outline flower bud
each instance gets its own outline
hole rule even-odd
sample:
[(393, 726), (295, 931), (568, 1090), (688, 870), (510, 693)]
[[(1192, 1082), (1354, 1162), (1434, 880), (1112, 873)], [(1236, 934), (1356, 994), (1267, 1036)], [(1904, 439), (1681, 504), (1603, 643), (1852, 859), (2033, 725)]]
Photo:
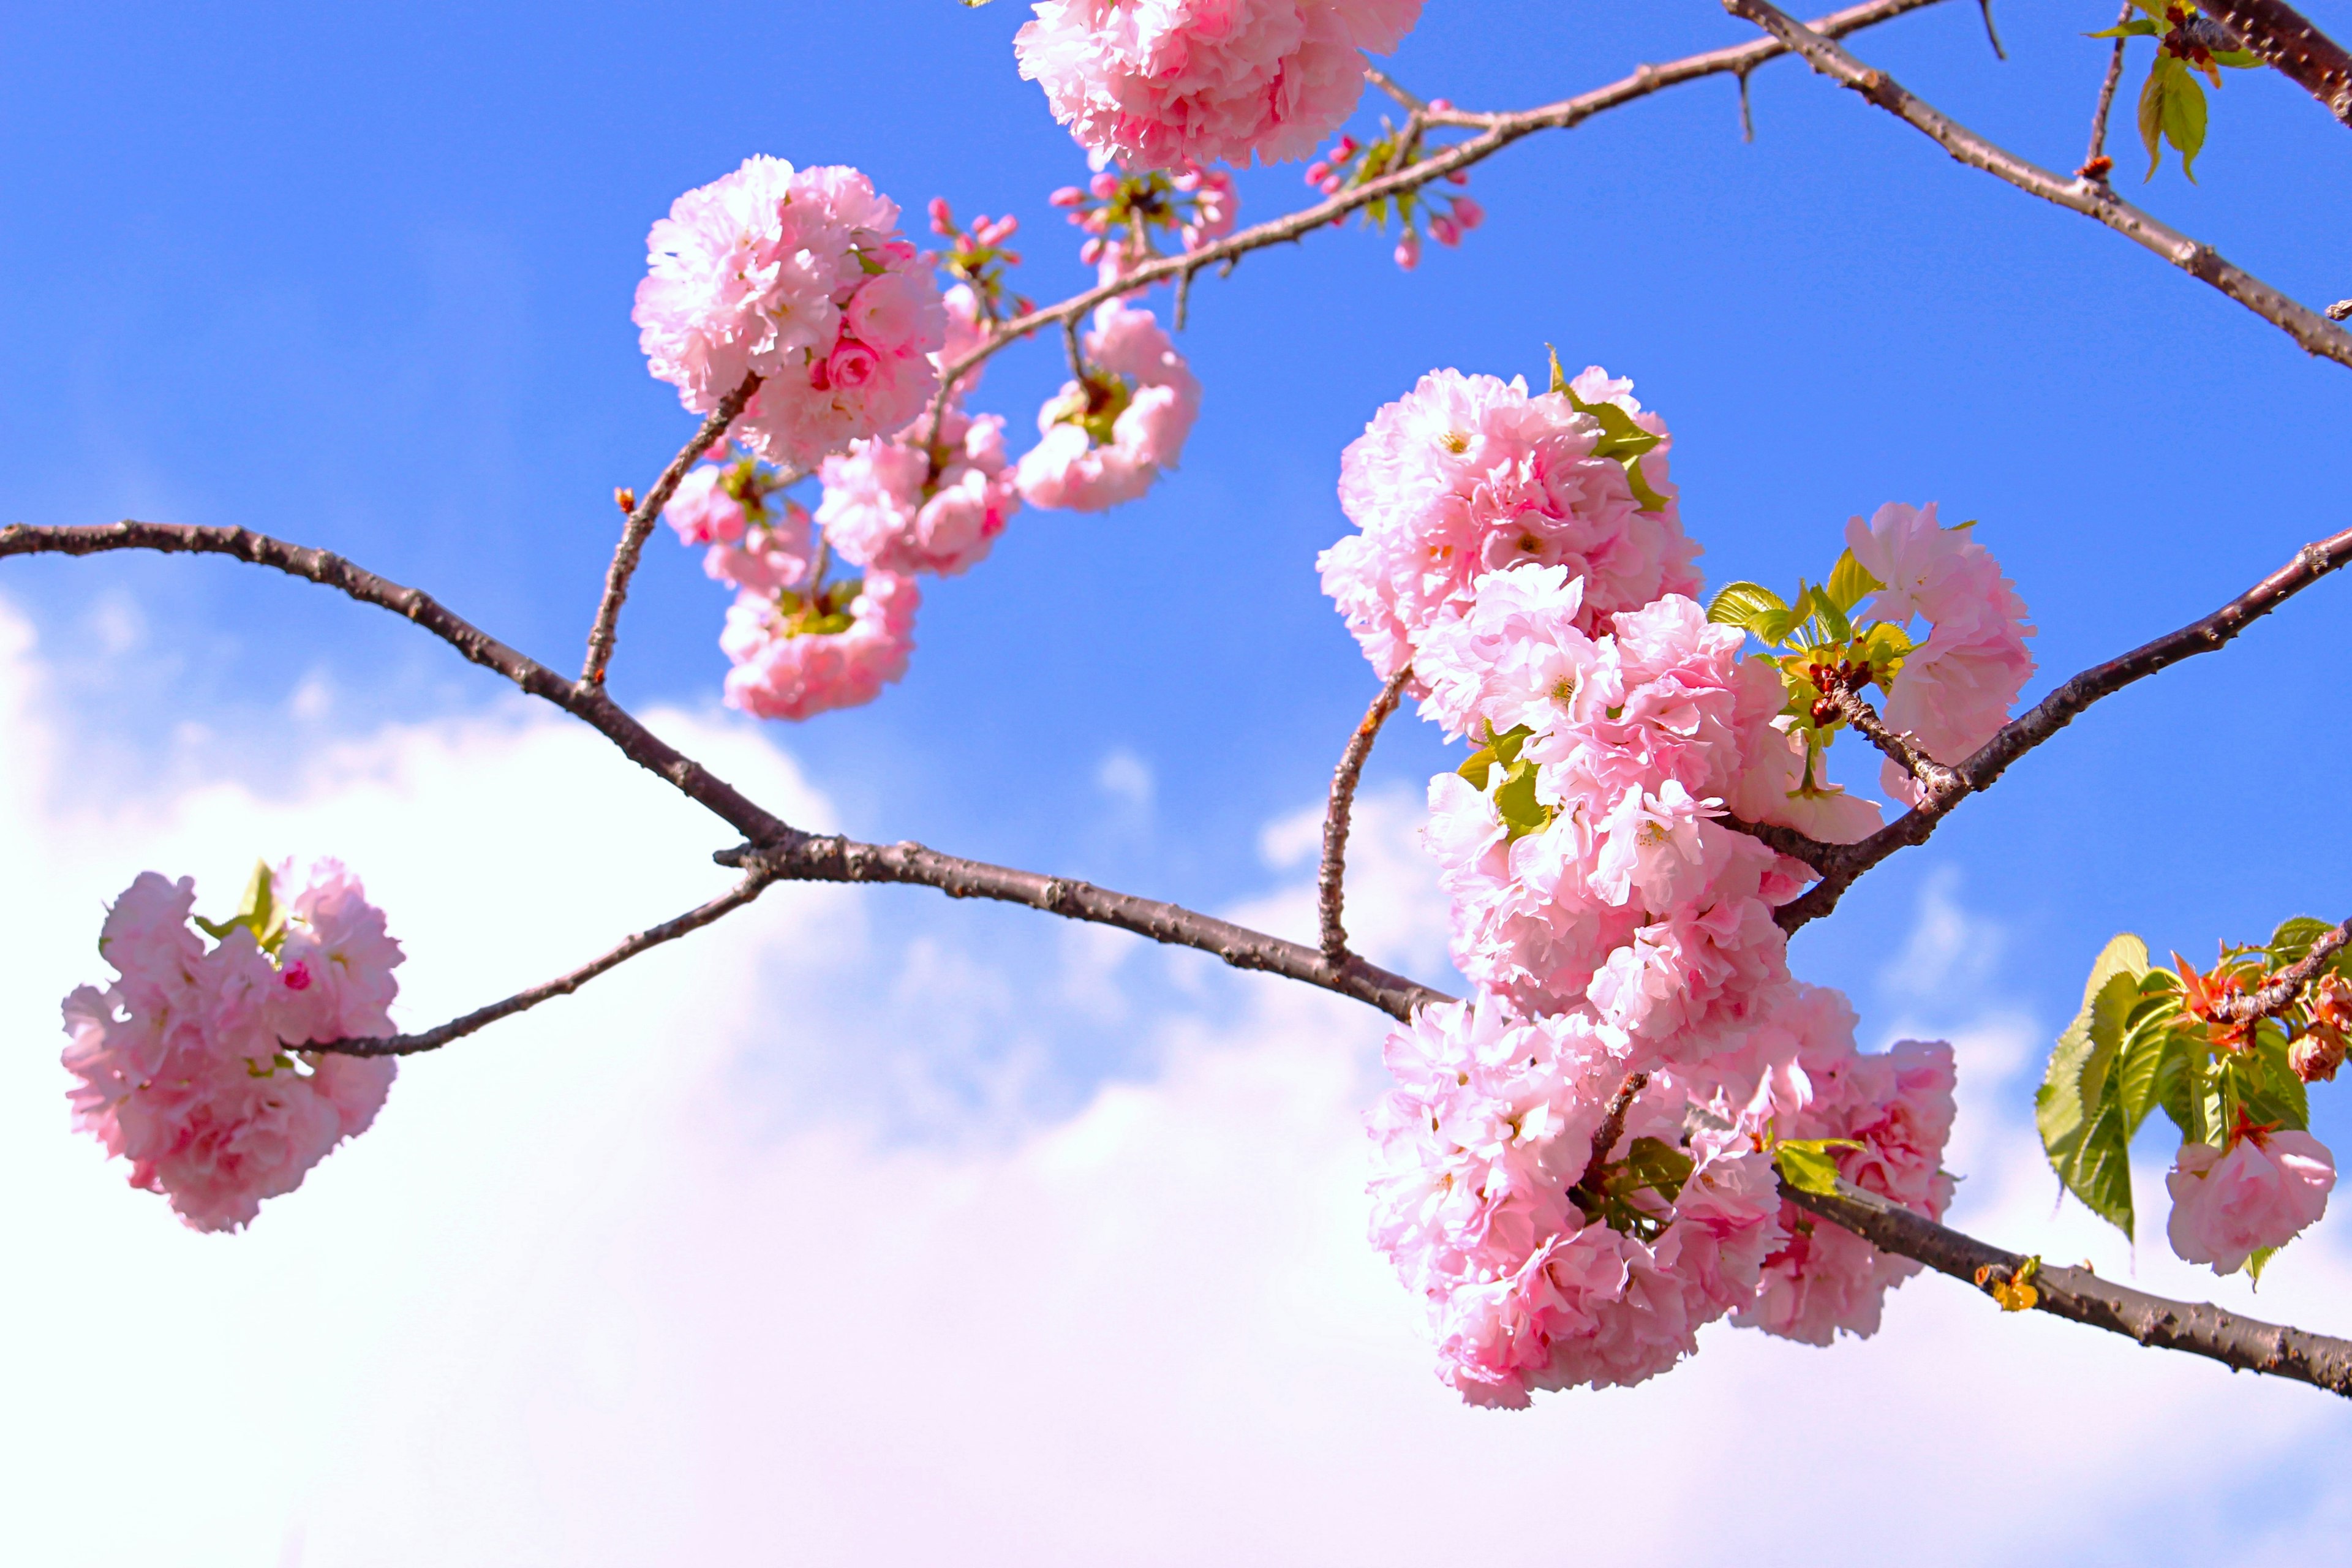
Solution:
[(1469, 196), (1451, 197), (1450, 205), (1453, 218), (1465, 232), (1474, 229), (1483, 222), (1485, 216), (1483, 206)]
[(1421, 246), (1419, 233), (1409, 228), (1403, 234), (1395, 248), (1394, 257), (1395, 263), (1401, 269), (1411, 270), (1416, 267), (1420, 258)]
[(2289, 1051), (2289, 1064), (2303, 1083), (2334, 1079), (2347, 1055), (2347, 1043), (2342, 1034), (2324, 1024), (2315, 1026), (2311, 1031), (2294, 1042)]
[(1048, 197), (1049, 205), (1060, 207), (1070, 207), (1081, 205), (1087, 199), (1085, 192), (1077, 186), (1069, 185), (1056, 189)]
[(955, 233), (950, 207), (944, 197), (935, 196), (929, 202), (928, 210), (930, 222), (934, 231), (942, 236), (950, 236)]

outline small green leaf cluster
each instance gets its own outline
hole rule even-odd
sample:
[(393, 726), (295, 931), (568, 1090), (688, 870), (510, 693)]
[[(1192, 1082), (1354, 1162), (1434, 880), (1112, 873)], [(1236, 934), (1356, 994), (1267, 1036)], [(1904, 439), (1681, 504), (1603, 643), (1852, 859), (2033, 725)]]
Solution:
[[(1689, 1153), (1655, 1137), (1637, 1137), (1630, 1143), (1625, 1160), (1606, 1164), (1572, 1190), (1570, 1194), (1589, 1223), (1599, 1222), (1646, 1243), (1654, 1242), (1672, 1220), (1672, 1208), (1695, 1164)], [(1667, 1212), (1659, 1214), (1654, 1202), (1644, 1200), (1644, 1194), (1655, 1194)]]
[(1857, 621), (1854, 615), (1864, 597), (1885, 587), (1848, 550), (1842, 552), (1823, 584), (1800, 581), (1796, 594), (1786, 601), (1771, 589), (1752, 582), (1734, 582), (1718, 592), (1706, 611), (1710, 622), (1741, 627), (1763, 641), (1781, 677), (1791, 732), (1802, 736), (1808, 749), (1801, 793), (1817, 790), (1820, 761), (1845, 721), (1832, 694), (1836, 689), (1854, 692), (1874, 685), (1887, 693), (1915, 646), (1902, 626), (1887, 621)]
[(1861, 1148), (1864, 1145), (1853, 1139), (1828, 1138), (1803, 1140), (1777, 1140), (1768, 1132), (1761, 1144), (1772, 1156), (1779, 1173), (1790, 1184), (1803, 1192), (1823, 1195), (1835, 1194), (1840, 1173), (1835, 1158), (1829, 1151), (1839, 1148)]
[(274, 872), (267, 861), (257, 861), (236, 911), (226, 920), (216, 922), (198, 914), (193, 917), (194, 923), (216, 941), (226, 939), (232, 931), (242, 928), (250, 931), (262, 951), (275, 956), (283, 946), (289, 910), (276, 899)]
[(2194, 183), (2193, 163), (2206, 140), (2210, 109), (2196, 73), (2202, 72), (2218, 90), (2222, 84), (2219, 68), (2254, 68), (2264, 62), (2251, 51), (2213, 47), (2228, 36), (2199, 12), (2198, 6), (2177, 0), (2131, 0), (2146, 15), (2087, 36), (2101, 38), (2151, 37), (2158, 38), (2158, 51), (2144, 84), (2137, 104), (2137, 127), (2151, 161), (2147, 179), (2152, 179), (2161, 163), (2163, 143), (2168, 142), (2180, 153), (2183, 174)]
[(1511, 841), (1544, 828), (1557, 816), (1557, 808), (1538, 801), (1536, 793), (1538, 766), (1520, 753), (1532, 731), (1523, 724), (1497, 735), (1488, 727), (1486, 742), (1472, 753), (1455, 771), (1481, 793), (1487, 792), (1497, 769), (1501, 770), (1501, 780), (1491, 792), (1498, 815), (1507, 826)]
[(1548, 344), (1550, 393), (1565, 396), (1576, 412), (1595, 418), (1601, 427), (1601, 437), (1591, 454), (1592, 458), (1620, 462), (1640, 511), (1662, 512), (1668, 502), (1649, 484), (1639, 459), (1660, 446), (1663, 436), (1642, 428), (1626, 410), (1612, 402), (1586, 403), (1576, 394), (1563, 372), (1556, 349)]
[(780, 590), (776, 597), (787, 636), (835, 635), (848, 631), (854, 623), (852, 608), (863, 591), (863, 578), (848, 578), (824, 583), (805, 594), (791, 589)]
[[(2332, 1027), (2309, 992), (2275, 1016), (2240, 1023), (2216, 1015), (2215, 1003), (2259, 989), (2273, 973), (2304, 958), (2329, 925), (2306, 916), (2284, 921), (2265, 945), (2225, 950), (2213, 970), (2200, 973), (2175, 953), (2173, 967), (2153, 964), (2138, 936), (2120, 933), (2102, 950), (2086, 980), (2081, 1008), (2056, 1042), (2036, 1098), (2036, 1119), (2045, 1152), (2066, 1191), (2131, 1237), (2136, 1225), (2129, 1167), (2129, 1144), (2152, 1112), (2161, 1110), (2185, 1141), (2226, 1148), (2233, 1135), (2249, 1127), (2308, 1131), (2306, 1086), (2293, 1059), (2297, 1039)], [(2352, 977), (2352, 952), (2337, 952), (2317, 979), (2324, 996)], [(2257, 1276), (2268, 1252), (2251, 1265)]]
[(1107, 447), (1114, 444), (1116, 421), (1132, 403), (1133, 390), (1123, 377), (1088, 366), (1071, 387), (1046, 404), (1045, 412), (1049, 423), (1075, 425), (1083, 430), (1097, 447)]

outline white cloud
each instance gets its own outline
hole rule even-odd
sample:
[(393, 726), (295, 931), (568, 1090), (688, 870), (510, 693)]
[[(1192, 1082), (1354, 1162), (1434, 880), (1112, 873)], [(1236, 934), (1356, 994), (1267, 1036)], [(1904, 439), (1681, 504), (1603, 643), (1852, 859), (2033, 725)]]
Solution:
[(1097, 770), (1097, 786), (1111, 799), (1136, 812), (1150, 811), (1156, 795), (1156, 775), (1150, 763), (1130, 750), (1119, 749), (1106, 755)]
[[(409, 944), (408, 1016), (426, 1021), (564, 966), (721, 885), (705, 856), (728, 835), (576, 728), (514, 715), (388, 730), (342, 745), (278, 797), (217, 783), (165, 800), (73, 787), (74, 716), (42, 718), (22, 626), (0, 607), (0, 938), (12, 958), (0, 996), (0, 1215), (10, 1241), (0, 1553), (38, 1564), (613, 1565), (675, 1562), (1388, 1564), (1492, 1551), (1541, 1562), (1809, 1563), (1858, 1552), (1899, 1563), (2251, 1561), (2254, 1542), (2330, 1543), (2344, 1511), (2323, 1457), (2347, 1434), (2336, 1402), (1989, 1303), (1937, 1279), (1899, 1291), (1879, 1340), (1822, 1352), (1718, 1328), (1697, 1363), (1635, 1391), (1554, 1397), (1519, 1416), (1460, 1409), (1433, 1379), (1404, 1296), (1363, 1244), (1361, 1121), (1385, 1020), (1335, 998), (1257, 977), (1213, 986), (1217, 1021), (1181, 1012), (1104, 1026), (1150, 1040), (1143, 1079), (1105, 1085), (1072, 1114), (985, 1141), (886, 1140), (774, 1066), (926, 1052), (866, 1002), (904, 984), (988, 1028), (1019, 1020), (1031, 994), (980, 942), (886, 946), (856, 891), (796, 888), (543, 1009), (405, 1068), (383, 1122), (238, 1237), (193, 1237), (65, 1131), (53, 997), (91, 973), (99, 903), (149, 864), (227, 889), (255, 852), (333, 847), (362, 868)], [(2079, 1210), (2053, 1221), (2014, 1084), (1994, 1097), (1969, 1084), (1967, 1222), (2053, 1258), (2126, 1264)], [(1435, 926), (1409, 798), (1368, 801), (1351, 853), (1351, 921), (1391, 962), (1425, 959)], [(827, 814), (762, 734), (675, 713), (663, 722), (731, 779), (803, 822)], [(2282, 1259), (2260, 1309), (2326, 1327), (2348, 1280), (2336, 1248), (2305, 1245)], [(1297, 931), (1312, 909), (1295, 872), (1261, 911)], [(2152, 1288), (2211, 1289), (2148, 1247), (2138, 1261)], [(2258, 1489), (2265, 1534), (2232, 1522), (2231, 1499)], [(1074, 962), (1125, 973), (1108, 942)]]

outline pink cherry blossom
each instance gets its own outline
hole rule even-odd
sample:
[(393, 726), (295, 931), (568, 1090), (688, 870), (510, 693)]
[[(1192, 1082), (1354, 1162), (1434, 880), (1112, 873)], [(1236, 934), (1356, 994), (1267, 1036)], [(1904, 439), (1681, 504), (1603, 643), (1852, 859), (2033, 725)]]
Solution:
[(815, 539), (811, 515), (798, 502), (785, 499), (762, 507), (760, 521), (749, 527), (739, 543), (712, 545), (705, 553), (704, 569), (709, 577), (766, 596), (803, 587), (814, 564)]
[(1022, 75), (1043, 85), (1055, 117), (1090, 151), (1138, 168), (1168, 168), (1188, 159), (1247, 166), (1254, 156), (1270, 162), (1305, 155), (1350, 113), (1364, 89), (1360, 50), (1391, 51), (1417, 19), (1422, 0), (1040, 0), (1014, 41)]
[[(1664, 595), (1697, 593), (1696, 548), (1683, 535), (1666, 468), (1670, 438), (1640, 460), (1646, 481), (1666, 502), (1661, 512), (1643, 512), (1620, 460), (1592, 456), (1602, 434), (1597, 418), (1576, 411), (1562, 394), (1528, 395), (1524, 383), (1445, 370), (1430, 373), (1406, 397), (1383, 407), (1343, 455), (1339, 490), (1342, 508), (1360, 531), (1333, 545), (1318, 561), (1324, 583), (1377, 671), (1385, 677), (1406, 666), (1429, 631), (1465, 610), (1482, 574), (1525, 563), (1562, 565), (1583, 584), (1578, 629), (1597, 636), (1614, 614), (1650, 604)], [(1645, 430), (1664, 435), (1664, 423), (1645, 412), (1595, 367), (1573, 383), (1588, 402), (1618, 401)]]
[(2283, 1246), (2323, 1215), (2336, 1176), (2331, 1151), (2306, 1131), (2248, 1127), (2232, 1135), (2227, 1151), (2201, 1142), (2184, 1142), (2166, 1180), (2173, 1204), (2167, 1234), (2175, 1253), (2188, 1262), (2209, 1264), (2217, 1274), (2228, 1275), (2245, 1266), (2254, 1251)]
[(972, 417), (952, 405), (944, 412), (937, 441), (926, 448), (917, 438), (929, 422), (928, 415), (894, 437), (856, 442), (847, 454), (828, 458), (822, 470), (825, 494), (814, 516), (836, 553), (854, 564), (907, 575), (925, 572), (955, 575), (985, 556), (1020, 503), (1004, 449), (1001, 416)]
[(803, 602), (797, 593), (780, 598), (746, 589), (730, 610), (719, 643), (734, 665), (724, 681), (726, 702), (761, 718), (802, 720), (824, 710), (862, 704), (877, 698), (882, 687), (903, 677), (913, 646), (912, 628), (920, 595), (912, 579), (877, 569), (867, 573), (845, 604), (835, 606), (845, 585), (827, 586), (817, 603)]
[(333, 861), (320, 861), (299, 885), (289, 865), (271, 876), (270, 891), (284, 921), (267, 927), (268, 949), (249, 924), (237, 923), (210, 950), (191, 925), (194, 883), (143, 872), (110, 911), (101, 935), (102, 952), (119, 978), (106, 989), (80, 986), (64, 1003), (74, 1123), (129, 1163), (131, 1185), (163, 1194), (186, 1225), (200, 1230), (235, 1229), (253, 1221), (263, 1200), (292, 1191), (336, 1143), (371, 1125), (395, 1074), (394, 1061), (300, 1050), (303, 1045), (393, 1032), (386, 1008), (397, 990), (389, 972), (403, 957), (355, 879)]
[(677, 532), (682, 542), (689, 544), (731, 543), (741, 538), (745, 525), (744, 506), (726, 489), (726, 468), (707, 463), (688, 472), (663, 510), (663, 517)]
[(754, 156), (734, 173), (680, 196), (648, 237), (648, 275), (638, 288), (635, 315), (653, 374), (676, 384), (688, 409), (707, 414), (754, 373), (761, 384), (731, 431), (735, 438), (772, 461), (805, 471), (850, 441), (905, 424), (934, 394), (947, 317), (924, 259), (898, 232), (898, 210), (856, 170), (841, 167), (794, 168), (781, 160)]
[(1022, 498), (1033, 506), (1091, 511), (1140, 497), (1162, 469), (1174, 467), (1199, 411), (1201, 386), (1151, 312), (1113, 299), (1098, 307), (1084, 344), (1091, 373), (1085, 383), (1071, 382), (1039, 412), (1040, 442), (1019, 460), (1015, 479)]

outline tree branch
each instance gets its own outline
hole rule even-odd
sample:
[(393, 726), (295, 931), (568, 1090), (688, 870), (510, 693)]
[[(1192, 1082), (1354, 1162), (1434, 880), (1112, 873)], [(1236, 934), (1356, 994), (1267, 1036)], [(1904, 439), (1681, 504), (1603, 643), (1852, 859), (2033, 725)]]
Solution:
[(2305, 957), (2279, 971), (2270, 983), (2252, 992), (2215, 1001), (2210, 1009), (2214, 1021), (2234, 1024), (2248, 1023), (2283, 1012), (2297, 999), (2302, 990), (2352, 938), (2352, 921), (2344, 922), (2315, 940)]
[[(2037, 1265), (2032, 1276), (2036, 1310), (2127, 1337), (2145, 1346), (2199, 1354), (2239, 1369), (2305, 1382), (2343, 1396), (2352, 1396), (2352, 1342), (2251, 1320), (2209, 1303), (2181, 1303), (2104, 1280), (2086, 1268)], [(1780, 1192), (1787, 1200), (1854, 1233), (1883, 1251), (1904, 1256), (1990, 1293), (1990, 1284), (2013, 1279), (2029, 1260), (1937, 1224), (1842, 1179), (1834, 1195), (1807, 1193), (1783, 1180)]]
[(331, 552), (293, 544), (241, 528), (125, 521), (106, 526), (40, 527), (20, 524), (0, 528), (0, 557), (48, 553), (79, 556), (128, 549), (224, 555), (300, 577), (400, 615), (446, 642), (468, 660), (504, 676), (527, 693), (559, 707), (596, 729), (634, 762), (654, 773), (748, 837), (771, 838), (793, 832), (790, 826), (758, 806), (709, 770), (660, 740), (595, 685), (572, 681), (488, 635), (420, 590), (392, 583)]
[(2277, 0), (2199, 0), (2199, 9), (2233, 30), (2250, 50), (2262, 57), (2268, 65), (2304, 88), (2341, 122), (2352, 127), (2352, 56), (2298, 12)]
[(1777, 912), (1781, 928), (1790, 932), (1831, 911), (1851, 882), (1896, 851), (1926, 841), (1941, 820), (1963, 798), (1990, 787), (2012, 763), (2051, 737), (2096, 701), (2186, 658), (2218, 650), (2257, 620), (2310, 585), (2352, 562), (2352, 529), (2305, 546), (2295, 558), (2229, 603), (2201, 619), (2069, 679), (2031, 710), (2011, 721), (1981, 748), (1952, 769), (1948, 792), (1937, 795), (1856, 845), (1828, 847), (1815, 864), (1823, 879)]
[(1634, 1102), (1648, 1085), (1651, 1075), (1644, 1071), (1629, 1074), (1614, 1093), (1604, 1112), (1603, 1118), (1591, 1137), (1587, 1164), (1570, 1188), (1571, 1193), (1580, 1190), (1591, 1193), (1592, 1180), (1603, 1168), (1623, 1131), (1624, 1123)]
[(1893, 731), (1874, 709), (1850, 686), (1834, 680), (1823, 692), (1849, 725), (1870, 741), (1885, 755), (1917, 782), (1933, 800), (1952, 789), (1954, 779), (1951, 770), (1928, 756), (1910, 733)]
[[(1474, 130), (1481, 134), (1443, 149), (1409, 167), (1347, 190), (1310, 207), (1238, 232), (1214, 244), (1147, 262), (1124, 277), (1021, 316), (999, 327), (988, 339), (946, 367), (944, 381), (950, 385), (1017, 339), (1050, 323), (1076, 319), (1099, 304), (1219, 262), (1232, 263), (1248, 252), (1303, 237), (1365, 206), (1471, 166), (1522, 138), (1545, 130), (1571, 128), (1587, 118), (1686, 81), (1728, 73), (1743, 74), (1789, 50), (1778, 40), (1764, 39), (1691, 56), (1661, 65), (1643, 65), (1626, 78), (1559, 102), (1516, 112), (1478, 113), (1454, 110), (1415, 110), (1425, 125)], [(1840, 37), (1943, 0), (1872, 0), (1824, 16), (1812, 24), (1820, 37)]]
[(1807, 59), (1815, 68), (1924, 132), (1964, 164), (1979, 169), (2060, 206), (2091, 216), (2218, 289), (2284, 331), (2308, 352), (2352, 367), (2352, 333), (2219, 256), (2211, 247), (2189, 238), (2116, 196), (2105, 185), (2084, 176), (2068, 181), (2009, 153), (1941, 113), (1880, 71), (1864, 65), (1842, 47), (1762, 0), (1721, 0), (1727, 10), (1757, 25)]
[(1064, 917), (1115, 926), (1162, 943), (1209, 951), (1234, 967), (1298, 980), (1368, 1004), (1401, 1020), (1409, 1019), (1414, 1008), (1451, 997), (1353, 956), (1333, 965), (1316, 949), (1178, 906), (1119, 893), (1082, 881), (951, 857), (911, 842), (880, 847), (834, 836), (793, 835), (778, 843), (747, 843), (714, 855), (719, 863), (750, 869), (760, 866), (779, 879), (906, 884), (934, 888), (952, 898), (985, 898), (1022, 904)]
[(709, 924), (758, 898), (774, 879), (754, 870), (729, 892), (668, 921), (639, 932), (591, 963), (556, 978), (423, 1033), (382, 1038), (349, 1038), (290, 1047), (299, 1050), (364, 1057), (405, 1056), (434, 1050), (549, 999), (572, 993), (589, 981), (643, 952)]
[[(2110, 59), (2097, 97), (2085, 161), (2075, 172), (2077, 178), (2105, 184), (2113, 163), (2104, 152), (2111, 107), (2124, 70), (2126, 37), (2119, 36), (2115, 39)], [(2137, 9), (2132, 0), (2123, 0), (2116, 26), (2120, 27), (2133, 19)]]
[(1343, 965), (1348, 956), (1347, 937), (1342, 920), (1344, 900), (1345, 850), (1349, 832), (1352, 803), (1362, 771), (1381, 726), (1394, 710), (1412, 672), (1409, 665), (1391, 678), (1372, 701), (1344, 750), (1332, 779), (1323, 831), (1322, 854), (1318, 880), (1320, 944), (1324, 961), (1335, 968)]
[(754, 373), (719, 402), (685, 447), (673, 458), (652, 489), (630, 513), (607, 574), (607, 579), (593, 625), (580, 680), (587, 686), (602, 688), (616, 636), (617, 618), (645, 543), (658, 516), (690, 468), (726, 431), (758, 388), (761, 378)]

